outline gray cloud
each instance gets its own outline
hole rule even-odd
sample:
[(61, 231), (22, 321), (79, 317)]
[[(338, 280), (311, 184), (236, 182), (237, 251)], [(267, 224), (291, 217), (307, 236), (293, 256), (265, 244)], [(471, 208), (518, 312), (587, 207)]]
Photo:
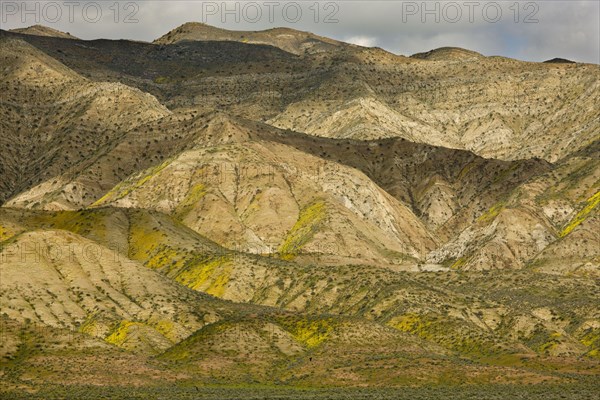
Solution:
[[(114, 8), (115, 1), (78, 1), (70, 21), (67, 1), (11, 1), (1, 0), (1, 22), (3, 30), (40, 23), (75, 35), (84, 39), (108, 38), (151, 41), (185, 22), (200, 21), (228, 29), (241, 30), (261, 30), (281, 25), (359, 44), (379, 46), (398, 54), (410, 54), (444, 46), (454, 46), (466, 48), (488, 55), (502, 55), (530, 61), (541, 61), (555, 57), (562, 57), (584, 62), (600, 63), (600, 3), (596, 0), (560, 1), (469, 1), (321, 1), (315, 8), (315, 1), (226, 1), (187, 1), (167, 0), (121, 1)], [(62, 15), (56, 19), (55, 7), (61, 8)], [(96, 12), (96, 5), (101, 5), (101, 19)], [(126, 23), (127, 15), (138, 22)]]

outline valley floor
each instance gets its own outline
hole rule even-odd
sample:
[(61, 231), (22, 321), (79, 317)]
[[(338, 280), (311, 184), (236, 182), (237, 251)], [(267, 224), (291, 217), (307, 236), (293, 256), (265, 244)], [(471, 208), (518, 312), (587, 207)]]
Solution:
[(415, 388), (375, 389), (371, 388), (339, 389), (270, 388), (260, 387), (206, 387), (200, 388), (192, 386), (129, 388), (119, 387), (91, 387), (85, 386), (64, 388), (51, 386), (42, 388), (36, 393), (1, 393), (3, 399), (89, 399), (123, 398), (132, 399), (165, 399), (250, 400), (292, 400), (336, 400), (346, 399), (361, 400), (365, 399), (400, 400), (438, 399), (475, 400), (500, 400), (509, 399), (548, 400), (569, 399), (578, 400), (597, 399), (598, 385), (591, 380), (568, 385), (527, 385), (523, 386), (501, 385), (420, 387)]

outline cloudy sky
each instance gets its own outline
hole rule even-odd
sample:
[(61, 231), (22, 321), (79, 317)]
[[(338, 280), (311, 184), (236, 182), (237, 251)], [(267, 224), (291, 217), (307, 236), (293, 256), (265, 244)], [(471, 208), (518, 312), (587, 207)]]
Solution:
[(84, 39), (108, 38), (151, 41), (185, 22), (195, 21), (234, 30), (259, 30), (280, 26), (285, 26), (367, 46), (378, 46), (395, 53), (407, 55), (444, 46), (454, 46), (466, 48), (488, 55), (502, 55), (530, 61), (542, 61), (550, 58), (561, 57), (584, 62), (600, 63), (600, 0), (566, 1), (562, 0), (456, 1), (357, 1), (353, 0), (331, 1), (199, 1), (180, 0), (106, 1), (12, 1), (0, 0), (0, 22), (2, 30), (23, 27), (39, 23), (67, 32)]

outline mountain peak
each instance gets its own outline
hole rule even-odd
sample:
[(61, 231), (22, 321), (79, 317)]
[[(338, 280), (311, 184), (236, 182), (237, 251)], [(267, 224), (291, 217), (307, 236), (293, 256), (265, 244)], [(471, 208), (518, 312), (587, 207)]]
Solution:
[(63, 32), (43, 25), (36, 24), (25, 28), (20, 28), (9, 30), (12, 32), (23, 34), (38, 36), (42, 36), (62, 38), (69, 39), (79, 39), (67, 32)]
[(477, 52), (457, 47), (439, 47), (441, 48), (434, 49), (427, 52), (418, 53), (411, 55), (412, 58), (435, 61), (440, 61), (457, 60), (455, 61), (474, 59), (480, 59), (486, 57), (481, 54)]
[(567, 59), (561, 58), (555, 58), (548, 60), (544, 61), (544, 63), (560, 63), (571, 64), (575, 64), (576, 62)]
[(322, 52), (336, 47), (343, 46), (342, 42), (301, 31), (290, 28), (282, 27), (273, 28), (261, 31), (239, 31), (229, 30), (197, 22), (188, 22), (172, 30), (154, 41), (155, 44), (172, 44), (184, 41), (235, 41), (243, 43), (268, 45), (276, 47), (293, 54), (314, 53)]

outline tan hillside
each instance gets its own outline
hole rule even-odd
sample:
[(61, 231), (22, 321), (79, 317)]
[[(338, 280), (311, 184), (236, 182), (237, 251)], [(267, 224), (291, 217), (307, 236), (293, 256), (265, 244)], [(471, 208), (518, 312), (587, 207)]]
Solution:
[[(186, 337), (201, 326), (218, 317), (218, 313), (209, 307), (203, 312), (185, 302), (191, 297), (176, 284), (128, 259), (116, 251), (64, 231), (45, 230), (23, 233), (2, 247), (2, 294), (3, 313), (12, 319), (59, 328), (70, 329), (105, 339), (109, 343), (140, 352), (159, 352)], [(183, 317), (180, 322), (173, 321), (173, 312)]]
[[(119, 79), (153, 94), (171, 108), (194, 106), (205, 111), (220, 109), (249, 119), (267, 120), (279, 127), (323, 136), (352, 137), (356, 139), (396, 136), (424, 143), (469, 150), (481, 156), (512, 160), (536, 157), (555, 161), (596, 141), (599, 121), (595, 108), (598, 91), (598, 66), (586, 64), (555, 64), (523, 62), (500, 57), (431, 61), (392, 56), (376, 49), (365, 49), (355, 46), (337, 46), (336, 50), (300, 58), (277, 49), (231, 41), (181, 41), (168, 46), (129, 42), (119, 46), (102, 40), (84, 48), (71, 41), (56, 43), (52, 39), (22, 35), (23, 39), (35, 44), (81, 73), (99, 80)], [(191, 24), (189, 31), (212, 32), (217, 28)], [(148, 54), (144, 64), (138, 61)]]
[(431, 50), (427, 52), (413, 54), (411, 57), (418, 59), (434, 61), (451, 61), (453, 60), (458, 61), (477, 60), (485, 57), (479, 53), (472, 51), (460, 48), (454, 47), (442, 47), (440, 48)]
[[(206, 124), (199, 118), (191, 124), (198, 127), (190, 131), (195, 144), (188, 142), (188, 150), (162, 162), (157, 159), (166, 155), (153, 133), (153, 149), (131, 145), (129, 137), (139, 138), (139, 133), (131, 132), (119, 145), (75, 176), (68, 174), (54, 181), (54, 186), (43, 184), (9, 201), (7, 205), (51, 209), (71, 209), (81, 206), (116, 205), (122, 207), (145, 207), (172, 214), (197, 231), (227, 247), (258, 253), (272, 253), (293, 257), (299, 252), (320, 253), (334, 261), (340, 256), (381, 262), (394, 253), (390, 261), (403, 263), (406, 256), (418, 258), (434, 246), (434, 240), (410, 210), (372, 183), (360, 172), (332, 163), (325, 162), (277, 143), (250, 140), (251, 135), (258, 135), (257, 127), (240, 125), (218, 115)], [(139, 164), (118, 155), (135, 150), (156, 157), (155, 165), (145, 170), (138, 170)], [(115, 179), (114, 159), (132, 173), (132, 178), (113, 187), (107, 186), (101, 193), (96, 190)], [(94, 196), (74, 197), (68, 189), (75, 186), (79, 193), (98, 193)], [(356, 226), (356, 232), (346, 233), (346, 226)], [(286, 154), (286, 165), (279, 154)], [(184, 182), (187, 190), (177, 189)], [(224, 223), (223, 216), (228, 214), (228, 224)], [(364, 241), (365, 234), (373, 239)], [(340, 192), (335, 197), (329, 192)], [(98, 176), (98, 170), (107, 172)]]
[[(476, 359), (502, 354), (508, 349), (525, 354), (547, 354), (564, 356), (594, 351), (596, 344), (586, 342), (582, 339), (589, 327), (597, 318), (593, 305), (594, 282), (585, 278), (588, 274), (564, 275), (558, 280), (552, 276), (528, 270), (496, 271), (494, 281), (479, 273), (469, 273), (469, 268), (441, 273), (406, 272), (399, 274), (388, 269), (374, 267), (338, 266), (317, 267), (281, 261), (271, 257), (258, 257), (223, 249), (167, 216), (145, 211), (99, 209), (82, 212), (42, 213), (36, 212), (23, 214), (13, 211), (3, 213), (2, 221), (19, 220), (23, 225), (48, 229), (66, 229), (116, 249), (120, 255), (138, 260), (148, 268), (158, 271), (193, 289), (226, 299), (278, 307), (286, 310), (366, 317), (401, 331), (413, 333), (430, 342)], [(539, 313), (549, 296), (554, 299), (546, 311)], [(552, 334), (559, 332), (562, 338), (553, 345)], [(578, 304), (575, 316), (571, 315), (574, 303)], [(548, 313), (557, 318), (545, 318)], [(129, 238), (123, 242), (117, 238)]]
[(26, 28), (20, 28), (9, 30), (12, 32), (30, 35), (39, 36), (44, 36), (60, 38), (69, 39), (79, 39), (69, 33), (63, 32), (46, 26), (40, 25), (33, 25)]
[(243, 43), (269, 45), (280, 48), (285, 51), (295, 54), (316, 53), (330, 51), (339, 46), (351, 46), (344, 43), (310, 33), (287, 28), (276, 28), (263, 31), (233, 31), (222, 29), (201, 23), (191, 22), (183, 25), (171, 31), (165, 35), (155, 40), (154, 43), (164, 45), (177, 43), (183, 41), (235, 41)]
[[(478, 61), (397, 64), (396, 71), (385, 68), (378, 74), (366, 74), (350, 69), (343, 75), (336, 70), (336, 81), (322, 83), (310, 96), (286, 105), (284, 111), (268, 121), (275, 126), (327, 137), (350, 138), (363, 140), (394, 137), (440, 146), (470, 150), (480, 156), (511, 160), (537, 157), (555, 161), (597, 140), (599, 119), (594, 110), (595, 99), (598, 95), (598, 67), (593, 65), (571, 66), (526, 63), (505, 59), (490, 58)], [(343, 91), (344, 87), (359, 87), (363, 89)], [(411, 76), (410, 80), (399, 79), (399, 76)]]
[(411, 399), (428, 398), (527, 399), (593, 398), (600, 365), (600, 316), (597, 305), (600, 262), (599, 66), (567, 63), (528, 63), (449, 47), (405, 57), (284, 28), (255, 32), (230, 31), (189, 22), (154, 42), (68, 39), (43, 27), (0, 32), (0, 144), (5, 150), (0, 155), (0, 396), (8, 398), (352, 398)]
[[(0, 85), (5, 94), (1, 106), (4, 117), (1, 122), (3, 134), (0, 139), (8, 150), (0, 156), (2, 173), (7, 179), (2, 181), (2, 201), (15, 194), (47, 180), (75, 165), (87, 162), (100, 149), (111, 147), (111, 143), (125, 131), (148, 121), (169, 115), (170, 111), (157, 102), (153, 96), (118, 83), (98, 83), (89, 81), (23, 41), (1, 37), (2, 59), (4, 67), (0, 76)], [(25, 162), (32, 159), (37, 163)]]
[[(579, 273), (597, 275), (600, 271), (600, 255), (597, 244), (598, 238), (594, 228), (597, 224), (597, 215), (600, 202), (600, 169), (598, 163), (598, 149), (596, 144), (557, 164), (554, 169), (513, 190), (509, 195), (491, 207), (477, 219), (476, 223), (466, 229), (457, 237), (449, 243), (431, 253), (429, 258), (436, 261), (451, 260), (455, 268), (489, 268), (503, 264), (508, 267), (522, 267), (529, 264), (556, 273)], [(545, 269), (544, 264), (554, 265)]]
[[(138, 383), (148, 382), (152, 369), (167, 369), (160, 379), (170, 381), (178, 374), (222, 383), (241, 382), (249, 376), (264, 382), (275, 381), (314, 384), (320, 380), (338, 386), (372, 381), (372, 373), (391, 367), (390, 373), (378, 374), (379, 385), (394, 385), (416, 376), (425, 381), (436, 382), (440, 373), (447, 373), (444, 382), (478, 382), (490, 379), (506, 379), (507, 370), (503, 366), (485, 363), (468, 367), (447, 356), (463, 345), (448, 337), (412, 336), (408, 325), (397, 324), (405, 317), (391, 318), (387, 324), (338, 316), (312, 317), (258, 308), (240, 308), (202, 296), (195, 296), (180, 286), (128, 259), (125, 254), (93, 243), (73, 233), (47, 229), (43, 232), (33, 231), (22, 235), (3, 250), (3, 304), (8, 304), (3, 324), (26, 333), (27, 326), (19, 327), (19, 323), (34, 321), (52, 327), (27, 336), (25, 348), (22, 335), (9, 336), (10, 340), (21, 344), (21, 353), (6, 347), (7, 366), (14, 376), (25, 374), (27, 369), (39, 368), (62, 383), (73, 384), (69, 377), (56, 375), (59, 363), (76, 374), (86, 373), (95, 383), (106, 374), (106, 363), (117, 360), (117, 371), (129, 356), (114, 352), (113, 345), (138, 354), (154, 354), (165, 346), (170, 347), (160, 358), (164, 363), (144, 366), (147, 361), (130, 357), (127, 362), (137, 373), (135, 378)], [(108, 213), (87, 228), (80, 223), (95, 218), (94, 211), (78, 221), (77, 215), (32, 213), (26, 223), (36, 223), (40, 226), (55, 223), (93, 237), (107, 229), (115, 234), (126, 226), (125, 221)], [(36, 262), (14, 258), (13, 248), (35, 242), (40, 249), (53, 248), (49, 252), (28, 253)], [(527, 382), (556, 378), (525, 369), (510, 371), (511, 379)], [(38, 345), (73, 323), (77, 332), (70, 333), (77, 341)], [(45, 279), (21, 280), (28, 275), (18, 272), (35, 268), (35, 275)], [(63, 244), (71, 250), (66, 261), (58, 258)], [(10, 211), (3, 219), (22, 219), (23, 215)], [(205, 325), (186, 340), (190, 327)], [(139, 214), (129, 213), (132, 221), (143, 222)], [(103, 339), (104, 343), (87, 339), (81, 333)], [(441, 360), (436, 366), (432, 371), (428, 360)], [(365, 370), (360, 364), (379, 360)], [(47, 307), (49, 301), (45, 296), (53, 297), (55, 306)], [(61, 316), (62, 324), (56, 324), (55, 316)], [(29, 385), (45, 382), (38, 378)], [(65, 346), (70, 349), (68, 358), (64, 353)], [(417, 354), (420, 361), (415, 367), (414, 359)], [(347, 271), (336, 278), (348, 277)], [(402, 372), (408, 364), (414, 367)], [(97, 367), (94, 371), (88, 370), (90, 365)], [(14, 287), (20, 291), (5, 290)], [(366, 282), (365, 278), (353, 282)], [(169, 298), (178, 299), (174, 304)]]
[(381, 187), (401, 201), (410, 205), (414, 213), (420, 217), (430, 229), (435, 231), (442, 241), (471, 224), (498, 201), (505, 193), (526, 182), (530, 179), (551, 170), (552, 165), (541, 160), (511, 161), (513, 162), (481, 158), (470, 152), (420, 144), (401, 139), (391, 139), (372, 141), (348, 140), (315, 138), (297, 133), (270, 130), (263, 136), (275, 141), (279, 141), (323, 158), (350, 166), (362, 171)]
[(121, 207), (149, 208), (174, 215), (193, 229), (227, 247), (254, 253), (277, 253), (292, 257), (301, 252), (312, 252), (368, 260), (381, 260), (382, 255), (389, 252), (416, 257), (434, 245), (434, 241), (419, 221), (407, 208), (369, 181), (367, 177), (357, 171), (331, 163), (324, 162), (288, 147), (267, 142), (247, 142), (242, 145), (234, 144), (190, 150), (158, 166), (140, 173), (121, 183), (93, 205), (97, 206), (110, 205)]

